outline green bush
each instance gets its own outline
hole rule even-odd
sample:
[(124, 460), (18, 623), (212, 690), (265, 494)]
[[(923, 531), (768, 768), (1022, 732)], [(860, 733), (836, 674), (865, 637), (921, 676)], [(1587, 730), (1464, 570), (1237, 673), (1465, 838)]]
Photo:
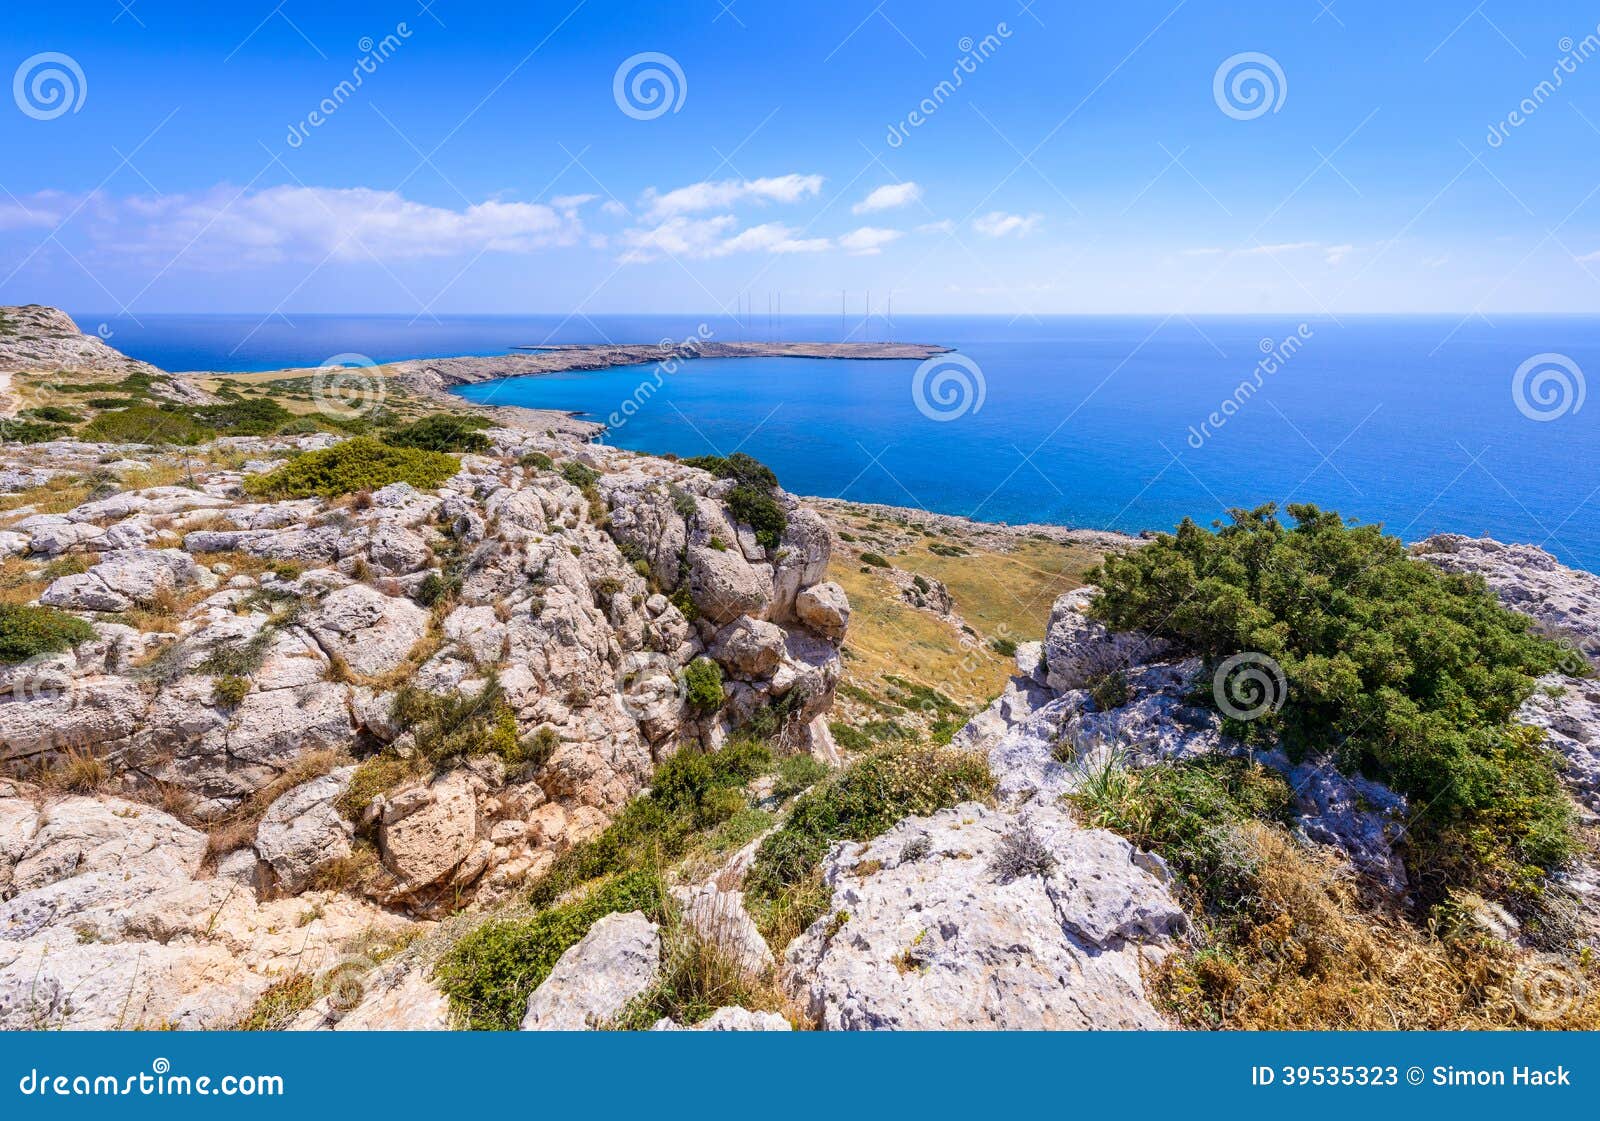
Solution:
[(1530, 633), (1530, 621), (1505, 609), (1476, 576), (1447, 574), (1409, 556), (1399, 540), (1307, 505), (1290, 506), (1293, 529), (1281, 524), (1272, 505), (1231, 512), (1232, 523), (1209, 533), (1187, 520), (1177, 530), (1125, 555), (1109, 557), (1091, 578), (1103, 588), (1091, 611), (1112, 629), (1159, 634), (1202, 656), (1212, 671), (1233, 654), (1252, 652), (1275, 661), (1286, 684), (1281, 707), (1249, 723), (1225, 717), (1226, 731), (1251, 743), (1280, 739), (1294, 760), (1331, 750), (1340, 769), (1378, 779), (1409, 797), (1421, 816), (1411, 827), (1413, 867), (1425, 882), (1433, 879), (1446, 854), (1471, 846), (1482, 885), (1498, 891), (1520, 890), (1571, 855), (1574, 843), (1568, 802), (1558, 785), (1553, 757), (1532, 737), (1512, 731), (1511, 716), (1534, 688), (1534, 678), (1563, 664), (1564, 649)]
[(724, 702), (723, 677), (721, 669), (715, 661), (702, 656), (691, 661), (683, 671), (688, 703), (693, 710), (703, 714), (717, 711)]
[(93, 637), (94, 629), (89, 623), (75, 616), (47, 607), (0, 603), (0, 664), (18, 663), (38, 655), (65, 651)]
[(787, 525), (787, 515), (775, 497), (779, 481), (772, 470), (747, 454), (735, 453), (727, 457), (713, 456), (694, 457), (683, 461), (688, 465), (700, 468), (720, 478), (733, 478), (736, 484), (725, 501), (738, 522), (752, 526), (760, 545), (768, 549), (777, 549)]
[(875, 552), (868, 551), (861, 554), (860, 559), (864, 565), (881, 568), (890, 568), (891, 564), (886, 558)]
[(89, 422), (79, 433), (84, 439), (99, 442), (161, 445), (161, 444), (194, 445), (216, 437), (216, 429), (185, 412), (153, 405), (139, 404), (120, 410), (102, 413)]
[(219, 706), (231, 708), (241, 703), (250, 690), (250, 681), (247, 677), (227, 675), (213, 679), (213, 703)]
[(419, 753), (425, 758), (437, 762), (456, 757), (496, 754), (509, 764), (525, 764), (536, 751), (547, 756), (554, 745), (521, 740), (515, 714), (506, 701), (494, 673), (475, 695), (457, 692), (439, 694), (408, 684), (395, 693), (390, 715), (395, 725), (413, 732)]
[(544, 980), (565, 951), (583, 939), (595, 922), (609, 914), (639, 910), (655, 921), (664, 919), (668, 900), (665, 884), (654, 870), (633, 871), (599, 885), (579, 899), (528, 916), (487, 922), (462, 938), (437, 963), (433, 978), (468, 1028), (475, 1030), (516, 1030), (525, 1012), (529, 996)]
[(250, 494), (273, 498), (334, 497), (405, 482), (421, 490), (434, 490), (460, 470), (460, 460), (448, 454), (417, 449), (391, 447), (369, 437), (353, 437), (330, 448), (301, 454), (267, 474), (246, 476), (243, 487)]
[(18, 415), (24, 418), (56, 424), (73, 424), (83, 420), (80, 415), (64, 407), (52, 405), (45, 405), (25, 409), (20, 411)]
[(189, 410), (190, 414), (198, 423), (213, 429), (219, 434), (231, 436), (255, 436), (275, 434), (295, 416), (273, 400), (263, 398), (251, 400), (239, 399), (222, 404), (200, 407)]
[(68, 430), (64, 425), (10, 418), (0, 418), (0, 441), (7, 441), (22, 444), (37, 444), (60, 438), (67, 434)]
[(486, 417), (459, 414), (438, 413), (426, 416), (409, 424), (389, 430), (383, 436), (384, 442), (394, 446), (442, 452), (481, 453), (490, 450), (491, 442), (482, 432), (493, 425)]
[(740, 808), (749, 805), (741, 790), (750, 780), (771, 767), (771, 752), (762, 742), (735, 738), (720, 751), (710, 754), (684, 749), (657, 766), (649, 794), (630, 801), (601, 835), (574, 847), (563, 854), (529, 894), (534, 906), (547, 906), (577, 886), (597, 878), (648, 867), (663, 867), (680, 858), (700, 833), (725, 821), (734, 802), (728, 795), (736, 795)]
[(562, 463), (560, 470), (562, 477), (570, 484), (581, 489), (586, 489), (595, 485), (600, 477), (599, 473), (582, 463), (574, 460), (567, 460)]
[(755, 901), (774, 902), (788, 886), (801, 882), (812, 873), (833, 843), (842, 840), (866, 840), (883, 833), (903, 817), (927, 814), (963, 801), (985, 799), (993, 793), (994, 781), (982, 754), (938, 748), (912, 748), (888, 751), (860, 759), (823, 784), (798, 797), (786, 822), (762, 842), (744, 888)]
[(527, 469), (539, 471), (549, 471), (553, 469), (554, 463), (551, 457), (543, 452), (534, 451), (522, 455), (518, 461), (519, 465)]

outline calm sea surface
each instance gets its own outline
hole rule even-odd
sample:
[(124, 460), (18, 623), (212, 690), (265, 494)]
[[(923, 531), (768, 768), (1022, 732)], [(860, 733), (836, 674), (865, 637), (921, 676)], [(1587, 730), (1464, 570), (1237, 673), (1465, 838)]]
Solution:
[[(1105, 317), (990, 318), (901, 316), (891, 337), (954, 347), (967, 365), (918, 372), (919, 363), (898, 361), (718, 360), (503, 380), (464, 388), (473, 401), (571, 410), (614, 425), (608, 441), (629, 448), (686, 455), (743, 450), (770, 464), (793, 492), (907, 506), (995, 521), (1035, 521), (1126, 530), (1170, 527), (1186, 515), (1207, 523), (1229, 507), (1304, 500), (1385, 526), (1408, 540), (1450, 530), (1540, 544), (1566, 562), (1600, 570), (1600, 403), (1583, 407), (1584, 371), (1600, 372), (1600, 317), (1413, 318)], [(779, 326), (682, 316), (446, 317), (440, 322), (381, 316), (297, 316), (290, 322), (250, 316), (142, 316), (143, 323), (79, 315), (85, 331), (105, 322), (113, 346), (169, 369), (257, 370), (320, 363), (353, 352), (380, 362), (416, 356), (494, 355), (521, 343), (683, 340), (704, 327), (713, 339), (886, 339), (886, 322), (789, 317)], [(1519, 390), (1514, 384), (1518, 368), (1540, 355)]]

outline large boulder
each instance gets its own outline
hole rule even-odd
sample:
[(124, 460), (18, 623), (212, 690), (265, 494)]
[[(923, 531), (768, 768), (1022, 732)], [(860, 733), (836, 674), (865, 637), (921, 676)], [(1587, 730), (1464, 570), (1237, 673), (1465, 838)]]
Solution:
[(844, 589), (836, 583), (829, 581), (812, 585), (801, 590), (795, 600), (795, 612), (801, 622), (808, 627), (834, 642), (842, 641), (846, 632), (850, 617), (850, 605)]
[(381, 807), (378, 837), (382, 861), (402, 882), (406, 890), (419, 889), (439, 882), (456, 869), (472, 853), (478, 837), (476, 797), (469, 775), (462, 770), (441, 777), (426, 785), (407, 787), (388, 798)]
[(365, 676), (380, 676), (399, 668), (416, 645), (428, 633), (429, 613), (408, 599), (386, 595), (364, 584), (353, 584), (326, 595), (306, 625), (330, 657), (338, 656), (354, 673)]
[[(1103, 830), (1084, 830), (1063, 810), (1044, 804), (1022, 816), (968, 802), (926, 817), (907, 819), (869, 844), (837, 844), (823, 864), (824, 881), (834, 890), (830, 908), (785, 953), (786, 986), (791, 996), (827, 1030), (896, 1029), (1154, 1029), (1168, 1026), (1147, 1000), (1141, 973), (1143, 961), (1164, 951), (1187, 926), (1183, 911), (1126, 840)], [(1024, 830), (1044, 856), (1020, 863), (1008, 855)]]
[(347, 787), (355, 767), (344, 767), (292, 789), (272, 802), (258, 826), (255, 843), (256, 854), (271, 870), (272, 886), (281, 893), (296, 894), (308, 887), (321, 870), (352, 855), (352, 829), (335, 808), (334, 803)]
[(638, 911), (608, 915), (598, 920), (582, 940), (564, 952), (549, 975), (531, 995), (521, 1025), (522, 1030), (591, 1030), (603, 1026), (624, 1010), (631, 1000), (647, 991), (659, 975), (661, 960), (660, 928)]
[(1157, 660), (1170, 646), (1165, 640), (1150, 636), (1111, 632), (1102, 624), (1090, 618), (1086, 611), (1098, 589), (1085, 587), (1058, 598), (1052, 609), (1044, 645), (1044, 665), (1047, 685), (1058, 692), (1083, 688), (1094, 678), (1106, 673), (1125, 669), (1134, 664)]
[(786, 635), (783, 629), (772, 623), (745, 616), (735, 621), (718, 633), (709, 650), (712, 657), (736, 676), (748, 678), (759, 678), (767, 676), (777, 667), (783, 654)]

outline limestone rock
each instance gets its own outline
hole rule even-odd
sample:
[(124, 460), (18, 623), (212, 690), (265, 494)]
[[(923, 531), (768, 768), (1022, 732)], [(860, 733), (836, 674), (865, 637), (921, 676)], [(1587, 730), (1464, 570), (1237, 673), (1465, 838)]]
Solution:
[(781, 1014), (773, 1012), (755, 1012), (736, 1005), (718, 1009), (704, 1020), (693, 1025), (682, 1025), (668, 1018), (664, 1018), (652, 1026), (651, 1031), (792, 1031), (792, 1026)]
[(386, 595), (365, 585), (354, 584), (326, 595), (307, 627), (328, 654), (342, 658), (353, 672), (365, 676), (380, 676), (398, 668), (427, 631), (429, 614), (410, 600)]
[(1086, 587), (1057, 598), (1051, 613), (1044, 648), (1048, 687), (1060, 691), (1082, 688), (1094, 677), (1109, 672), (1124, 669), (1133, 664), (1158, 660), (1170, 646), (1165, 640), (1149, 636), (1111, 633), (1100, 623), (1088, 617), (1087, 608), (1098, 589)]
[(276, 889), (287, 894), (297, 894), (309, 886), (318, 872), (329, 865), (350, 856), (352, 828), (334, 808), (334, 801), (346, 788), (355, 767), (343, 767), (286, 792), (271, 804), (258, 826), (255, 847), (258, 856), (271, 868)]
[(850, 615), (850, 605), (844, 589), (837, 584), (830, 581), (814, 584), (801, 590), (795, 600), (795, 612), (802, 623), (834, 642), (842, 641), (848, 626)]
[(648, 990), (659, 974), (661, 959), (660, 928), (638, 911), (607, 915), (596, 922), (585, 937), (562, 955), (550, 973), (530, 997), (521, 1030), (591, 1030), (602, 1026), (623, 1011), (631, 1000)]
[[(1164, 952), (1187, 922), (1163, 884), (1136, 863), (1134, 847), (1110, 832), (1081, 829), (1060, 808), (1040, 806), (1027, 819), (1056, 860), (1049, 873), (1006, 878), (995, 871), (997, 857), (1018, 816), (967, 803), (924, 818), (909, 818), (867, 845), (838, 844), (824, 862), (824, 879), (834, 890), (831, 908), (785, 954), (786, 988), (825, 1029), (1148, 1029), (1168, 1026), (1145, 997), (1140, 965)], [(926, 837), (927, 856), (907, 857), (908, 841)]]
[(477, 815), (475, 794), (466, 772), (458, 771), (442, 776), (426, 786), (405, 787), (384, 802), (380, 815), (379, 844), (383, 862), (411, 891), (440, 882), (470, 855), (477, 839)]

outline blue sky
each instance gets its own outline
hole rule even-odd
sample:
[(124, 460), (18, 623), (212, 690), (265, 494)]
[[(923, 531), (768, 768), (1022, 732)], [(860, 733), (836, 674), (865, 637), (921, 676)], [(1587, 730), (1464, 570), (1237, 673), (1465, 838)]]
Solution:
[[(1073, 4), (1060, 0), (825, 2), (542, 3), (88, 0), (11, 6), (0, 73), (15, 77), (0, 106), (0, 302), (48, 302), (84, 311), (699, 312), (781, 293), (785, 312), (834, 311), (842, 289), (900, 312), (1588, 312), (1600, 301), (1600, 16), (1591, 5), (1517, 0), (1286, 0)], [(664, 54), (673, 108), (616, 97), (615, 80), (626, 59)], [(1248, 82), (1232, 97), (1228, 77), (1254, 69), (1271, 91)]]

